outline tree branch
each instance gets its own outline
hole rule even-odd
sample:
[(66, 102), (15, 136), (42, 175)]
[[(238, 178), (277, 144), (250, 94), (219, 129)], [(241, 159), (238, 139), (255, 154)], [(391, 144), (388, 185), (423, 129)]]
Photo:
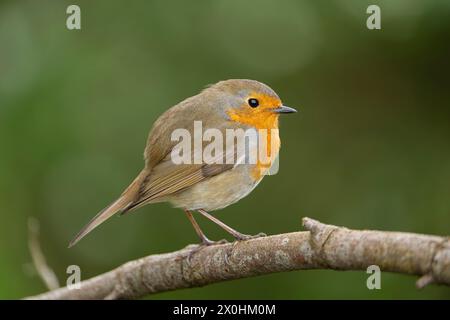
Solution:
[(323, 224), (313, 219), (303, 218), (303, 225), (308, 231), (276, 235), (231, 243), (206, 247), (194, 252), (196, 246), (192, 245), (172, 253), (148, 256), (125, 264), (111, 271), (82, 282), (79, 289), (62, 288), (28, 298), (29, 299), (129, 299), (142, 297), (149, 294), (184, 288), (198, 287), (217, 282), (279, 272), (307, 269), (364, 270), (371, 265), (378, 265), (382, 271), (422, 276), (417, 283), (418, 288), (431, 283), (450, 285), (450, 243), (449, 238), (427, 235), (396, 232), (350, 230), (346, 228)]

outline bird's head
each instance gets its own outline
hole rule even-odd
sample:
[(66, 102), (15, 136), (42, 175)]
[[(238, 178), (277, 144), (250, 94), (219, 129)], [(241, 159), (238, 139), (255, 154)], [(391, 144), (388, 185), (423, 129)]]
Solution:
[(230, 120), (257, 128), (262, 128), (266, 129), (278, 127), (278, 116), (281, 114), (293, 113), (298, 112), (294, 109), (283, 105), (278, 95), (268, 86), (260, 82), (254, 80), (238, 79), (232, 79), (219, 82), (208, 88), (220, 93), (221, 101), (220, 105), (224, 108), (224, 112)]

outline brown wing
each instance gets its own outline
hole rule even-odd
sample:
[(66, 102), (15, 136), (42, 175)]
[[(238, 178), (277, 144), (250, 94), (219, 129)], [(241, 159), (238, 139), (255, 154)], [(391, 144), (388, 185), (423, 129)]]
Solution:
[(209, 164), (189, 165), (185, 164), (177, 165), (173, 164), (170, 159), (165, 159), (164, 161), (154, 167), (144, 183), (141, 186), (138, 199), (131, 204), (126, 209), (126, 211), (138, 208), (152, 202), (154, 202), (172, 194), (183, 190), (196, 184), (204, 180), (228, 170), (232, 169), (234, 165), (230, 164)]
[[(196, 100), (189, 101), (189, 99), (181, 104), (176, 106), (165, 113), (158, 119), (149, 136), (145, 153), (146, 165), (148, 174), (142, 182), (137, 196), (134, 202), (129, 205), (124, 211), (138, 208), (148, 203), (160, 201), (165, 197), (192, 186), (197, 183), (228, 170), (232, 169), (234, 165), (213, 163), (214, 164), (176, 164), (172, 161), (171, 156), (172, 149), (178, 144), (178, 141), (171, 141), (172, 132), (176, 129), (184, 128), (193, 133), (194, 121), (201, 120), (207, 118), (207, 123), (203, 122), (203, 130), (210, 128), (216, 128), (225, 133), (225, 129), (235, 127), (236, 124), (224, 120), (222, 116), (211, 117), (211, 110), (200, 106), (192, 105)], [(226, 159), (225, 154), (230, 152), (234, 152), (234, 148), (217, 154), (216, 158)], [(203, 152), (203, 147), (199, 150), (195, 150), (192, 152)], [(192, 140), (190, 145), (194, 145)]]

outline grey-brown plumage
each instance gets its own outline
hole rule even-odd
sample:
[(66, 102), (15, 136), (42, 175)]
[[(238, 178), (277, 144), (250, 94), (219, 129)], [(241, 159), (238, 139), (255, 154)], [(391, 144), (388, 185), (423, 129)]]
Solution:
[[(225, 129), (248, 128), (253, 127), (253, 120), (248, 122), (233, 119), (230, 112), (237, 110), (251, 118), (253, 110), (247, 105), (248, 98), (252, 95), (264, 97), (278, 105), (263, 106), (267, 109), (267, 117), (276, 117), (276, 126), (278, 117), (273, 110), (281, 106), (281, 102), (275, 92), (267, 86), (254, 80), (229, 80), (222, 81), (207, 88), (197, 95), (189, 98), (170, 108), (157, 119), (150, 131), (144, 153), (145, 167), (118, 199), (95, 216), (78, 234), (68, 246), (72, 246), (100, 224), (116, 213), (126, 213), (150, 203), (167, 201), (188, 211), (202, 209), (208, 211), (223, 208), (247, 195), (263, 178), (252, 175), (255, 165), (209, 164), (174, 164), (171, 158), (172, 149), (179, 142), (171, 140), (172, 132), (177, 129), (186, 129), (192, 133), (194, 129), (194, 121), (202, 121), (203, 130), (210, 128), (215, 128), (225, 133)], [(266, 117), (265, 112), (262, 105), (258, 117)], [(233, 150), (225, 150), (225, 153), (236, 152)], [(203, 151), (193, 150), (193, 153)], [(279, 152), (275, 149), (274, 154)]]

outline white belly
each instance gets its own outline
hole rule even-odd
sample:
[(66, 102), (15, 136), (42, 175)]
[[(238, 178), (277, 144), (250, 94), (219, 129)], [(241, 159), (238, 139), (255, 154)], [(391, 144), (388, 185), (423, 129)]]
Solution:
[(194, 210), (203, 209), (207, 211), (214, 211), (225, 207), (236, 202), (249, 194), (263, 178), (256, 181), (255, 182), (251, 175), (252, 166), (248, 165), (239, 165), (233, 169), (203, 181), (181, 192), (170, 196), (167, 200), (172, 203), (175, 207), (179, 207), (190, 210)]

